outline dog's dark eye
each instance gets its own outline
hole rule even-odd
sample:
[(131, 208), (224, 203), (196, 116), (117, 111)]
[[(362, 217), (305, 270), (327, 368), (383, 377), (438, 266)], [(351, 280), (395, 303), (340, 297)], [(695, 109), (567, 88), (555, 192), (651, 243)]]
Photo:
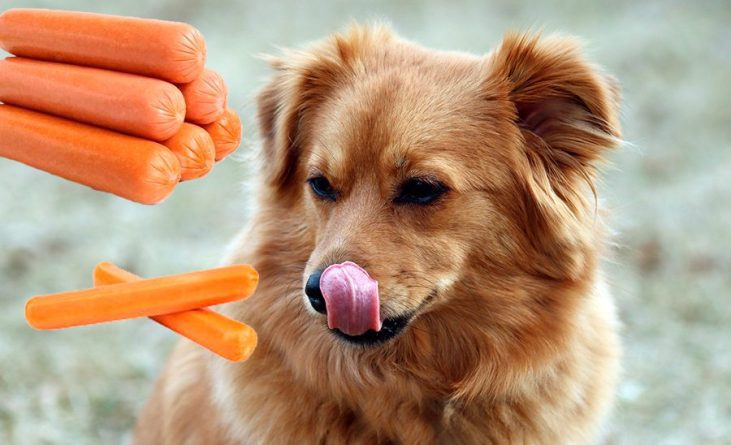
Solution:
[(398, 204), (405, 204), (409, 203), (425, 205), (433, 203), (435, 201), (447, 191), (447, 187), (441, 183), (424, 179), (414, 178), (408, 180), (401, 184), (394, 202)]
[(321, 198), (326, 200), (335, 201), (337, 197), (336, 192), (326, 178), (322, 176), (319, 176), (308, 179), (309, 186), (317, 196)]

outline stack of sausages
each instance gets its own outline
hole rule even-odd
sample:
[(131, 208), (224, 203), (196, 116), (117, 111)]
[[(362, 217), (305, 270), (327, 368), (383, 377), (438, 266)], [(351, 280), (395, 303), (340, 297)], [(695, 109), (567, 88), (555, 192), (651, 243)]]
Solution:
[(193, 27), (183, 23), (75, 12), (34, 9), (12, 9), (0, 14), (0, 47), (15, 56), (0, 61), (0, 155), (82, 184), (144, 204), (155, 204), (167, 198), (179, 181), (203, 177), (219, 161), (235, 150), (241, 141), (241, 122), (236, 113), (227, 106), (227, 88), (221, 76), (205, 67), (206, 51), (203, 36)]

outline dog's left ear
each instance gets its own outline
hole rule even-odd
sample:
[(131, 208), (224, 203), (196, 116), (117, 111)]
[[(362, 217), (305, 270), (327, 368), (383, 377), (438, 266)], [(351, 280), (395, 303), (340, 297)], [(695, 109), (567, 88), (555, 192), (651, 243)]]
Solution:
[(509, 34), (489, 59), (490, 71), (488, 82), (492, 91), (503, 91), (514, 108), (514, 119), (522, 138), (524, 166), (519, 174), (522, 188), (526, 198), (521, 212), (527, 220), (525, 224), (530, 242), (542, 252), (547, 260), (543, 273), (556, 278), (575, 277), (583, 268), (583, 262), (578, 253), (586, 230), (582, 225), (588, 218), (584, 214), (587, 210), (586, 185), (593, 190), (596, 164), (608, 149), (615, 147), (620, 141), (620, 131), (618, 119), (619, 89), (616, 81), (586, 61), (576, 40), (568, 37), (541, 37), (523, 34)]
[(510, 101), (515, 105), (516, 119), (528, 148), (565, 175), (579, 173), (584, 176), (604, 154), (605, 150), (617, 146), (620, 136), (620, 128), (618, 119), (619, 99), (619, 87), (616, 81), (584, 58), (579, 43), (575, 38), (554, 36), (543, 38), (528, 34), (508, 34), (492, 56), (492, 82), (507, 82)]

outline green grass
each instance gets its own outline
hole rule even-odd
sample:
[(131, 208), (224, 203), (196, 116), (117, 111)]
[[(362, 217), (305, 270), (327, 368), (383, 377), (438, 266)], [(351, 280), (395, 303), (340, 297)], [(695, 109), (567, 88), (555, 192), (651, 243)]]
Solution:
[(539, 28), (581, 35), (587, 40), (589, 55), (621, 79), (624, 95), (623, 122), (627, 146), (613, 154), (599, 192), (613, 215), (617, 246), (607, 264), (624, 323), (624, 376), (607, 443), (615, 444), (731, 444), (731, 124), (731, 27), (731, 6), (724, 2), (576, 2), (511, 2), (507, 1), (423, 2), (318, 3), (290, 1), (249, 2), (185, 0), (113, 2), (5, 0), (0, 7), (31, 6), (76, 9), (188, 21), (201, 29), (208, 40), (209, 65), (220, 71), (229, 82), (230, 102), (244, 116), (246, 145), (239, 150), (241, 162), (225, 161), (206, 179), (182, 184), (170, 199), (156, 207), (145, 207), (87, 189), (9, 161), (0, 160), (0, 362), (0, 444), (115, 443), (124, 440), (175, 337), (156, 324), (143, 320), (56, 332), (36, 332), (24, 325), (23, 301), (31, 295), (89, 286), (95, 262), (110, 260), (138, 273), (151, 276), (215, 266), (226, 244), (246, 220), (247, 206), (240, 183), (249, 175), (255, 135), (253, 96), (268, 70), (254, 55), (282, 46), (298, 45), (340, 28), (350, 20), (387, 19), (402, 35), (435, 48), (487, 52), (507, 29)]

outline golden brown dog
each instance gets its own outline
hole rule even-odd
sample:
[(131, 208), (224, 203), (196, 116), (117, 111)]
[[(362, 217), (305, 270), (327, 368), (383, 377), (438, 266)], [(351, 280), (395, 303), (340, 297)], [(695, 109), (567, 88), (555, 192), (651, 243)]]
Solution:
[[(235, 242), (230, 261), (251, 263), (260, 271), (261, 285), (252, 299), (225, 307), (227, 314), (251, 324), (259, 334), (259, 348), (247, 363), (228, 363), (187, 342), (178, 345), (140, 419), (135, 435), (139, 444), (222, 443), (271, 444), (585, 444), (595, 440), (612, 400), (617, 375), (619, 350), (615, 312), (598, 267), (605, 241), (593, 184), (597, 163), (619, 141), (618, 92), (614, 82), (585, 60), (573, 38), (511, 35), (486, 57), (429, 50), (396, 37), (385, 27), (353, 27), (347, 32), (273, 59), (275, 74), (258, 98), (264, 164), (259, 208), (248, 229)], [(326, 272), (332, 265), (348, 261), (351, 275)], [(343, 291), (332, 290), (337, 277), (344, 278)]]

